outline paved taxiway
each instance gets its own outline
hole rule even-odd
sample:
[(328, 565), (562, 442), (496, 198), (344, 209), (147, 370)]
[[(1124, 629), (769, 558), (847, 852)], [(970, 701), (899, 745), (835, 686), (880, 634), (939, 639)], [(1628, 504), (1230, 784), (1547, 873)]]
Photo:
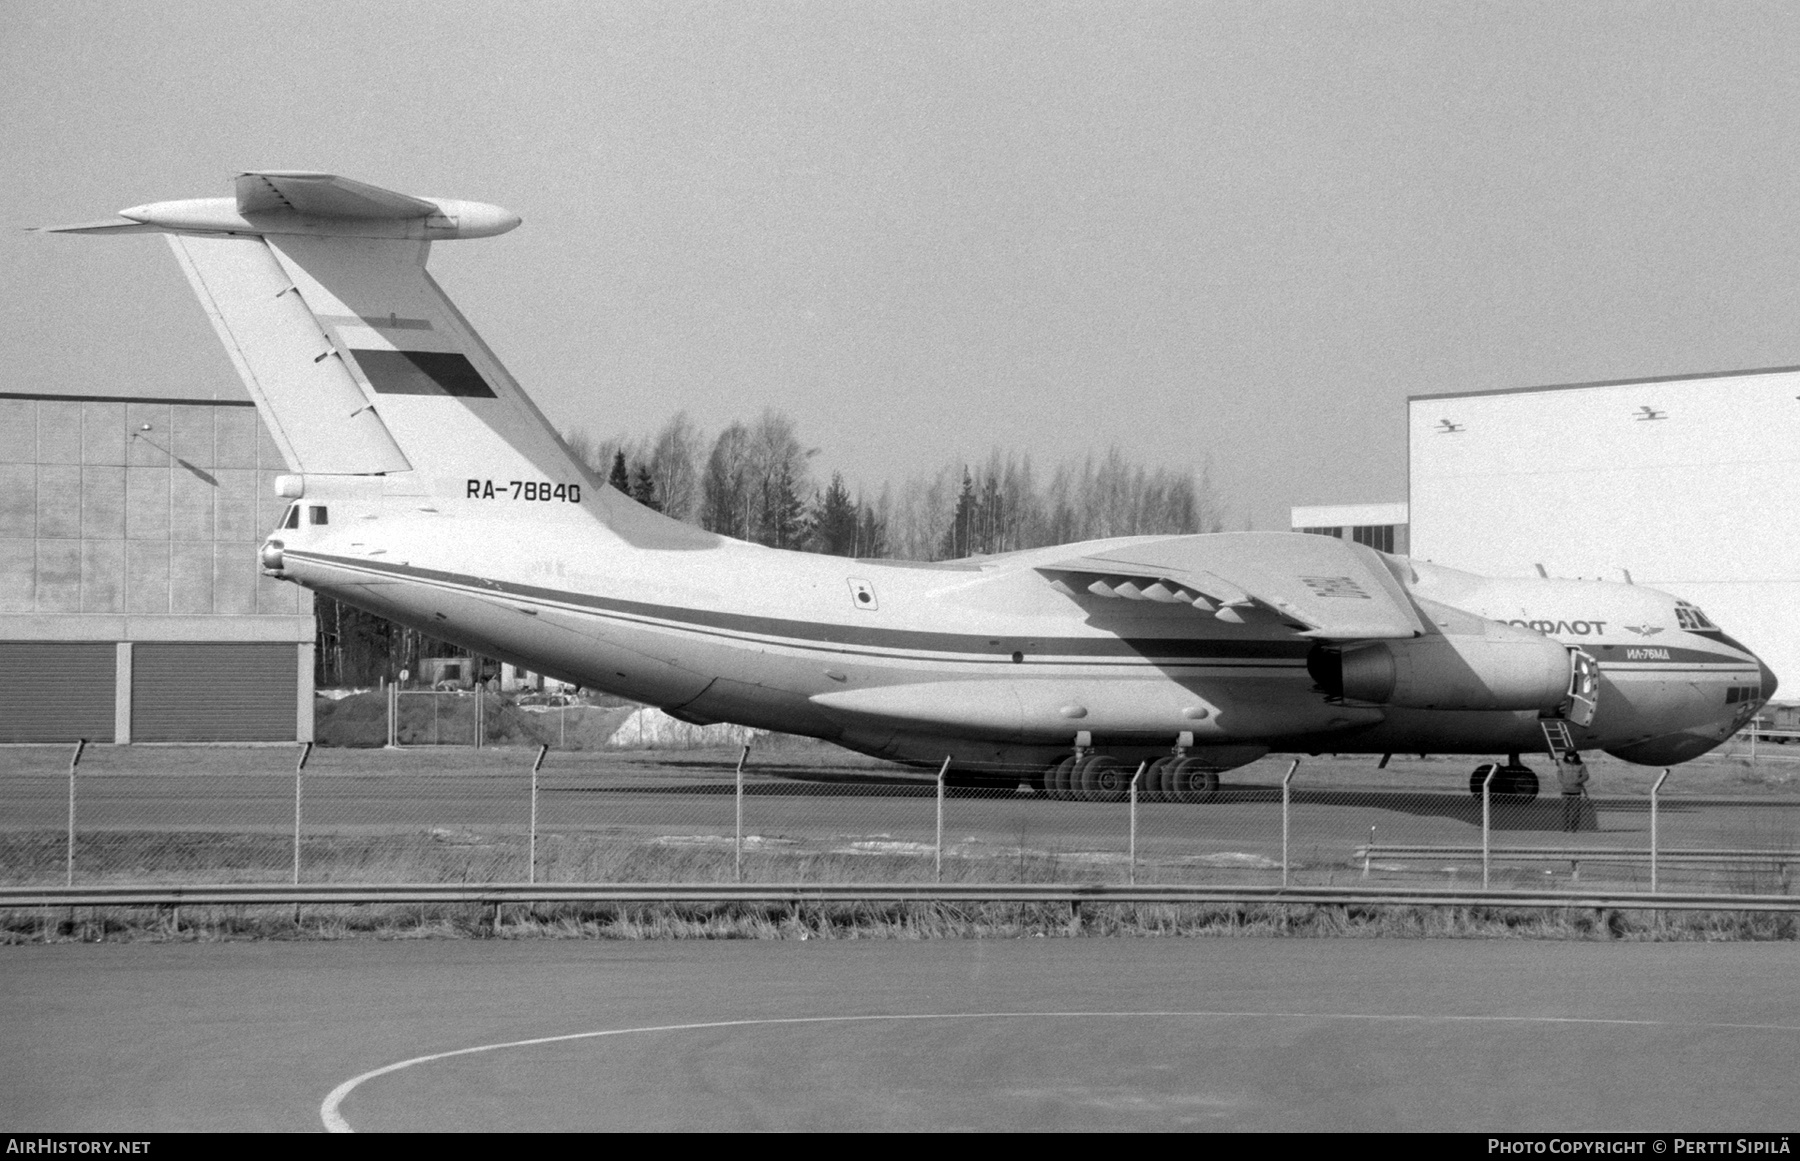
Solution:
[(1154, 1128), (1786, 1130), (1800, 1101), (1800, 950), (1791, 944), (1620, 944), (1470, 941), (1244, 939), (1139, 940), (668, 942), (523, 941), (70, 945), (0, 947), (0, 1026), (9, 1030), (0, 1075), (0, 1121), (10, 1130), (319, 1129), (326, 1094), (356, 1075), (411, 1057), (524, 1039), (666, 1025), (844, 1016), (1183, 1012), (1197, 1015), (992, 1015), (969, 1018), (766, 1023), (593, 1037), (451, 1057), (367, 1080), (337, 1110), (356, 1129), (1093, 1129)]

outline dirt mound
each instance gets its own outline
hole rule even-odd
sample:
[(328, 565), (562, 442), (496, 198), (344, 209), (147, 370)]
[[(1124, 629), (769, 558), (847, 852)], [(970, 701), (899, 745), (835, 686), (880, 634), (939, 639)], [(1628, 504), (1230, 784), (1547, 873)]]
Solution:
[(733, 746), (745, 745), (766, 732), (745, 727), (723, 723), (705, 726), (699, 726), (676, 719), (660, 709), (645, 707), (636, 710), (621, 722), (608, 743), (613, 748), (688, 749), (722, 745)]

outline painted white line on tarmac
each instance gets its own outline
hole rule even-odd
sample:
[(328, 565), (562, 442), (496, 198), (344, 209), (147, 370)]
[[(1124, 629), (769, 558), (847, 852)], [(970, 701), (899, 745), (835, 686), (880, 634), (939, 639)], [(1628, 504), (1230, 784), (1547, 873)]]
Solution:
[(1498, 1023), (1650, 1027), (1787, 1032), (1800, 1032), (1800, 1026), (1729, 1023), (1694, 1023), (1664, 1020), (1546, 1016), (1393, 1014), (1227, 1011), (1156, 1010), (1150, 1011), (1038, 1011), (886, 1014), (747, 1019), (647, 1026), (581, 1032), (480, 1045), (409, 1058), (357, 1075), (334, 1088), (320, 1105), (320, 1115), (326, 1129), (334, 1134), (355, 1132), (339, 1111), (342, 1102), (363, 1083), (378, 1077), (419, 1065), (457, 1057), (550, 1044), (642, 1034), (736, 1028), (835, 1023), (1070, 1018), (1162, 1018), (1221, 1019), (1242, 1018), (1431, 1023)]

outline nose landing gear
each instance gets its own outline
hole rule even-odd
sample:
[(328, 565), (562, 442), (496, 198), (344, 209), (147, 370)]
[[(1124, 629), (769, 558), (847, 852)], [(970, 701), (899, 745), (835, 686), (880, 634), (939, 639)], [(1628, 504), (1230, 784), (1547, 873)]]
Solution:
[(1539, 795), (1540, 781), (1535, 771), (1523, 765), (1518, 754), (1510, 754), (1505, 765), (1488, 763), (1477, 767), (1470, 777), (1469, 784), (1471, 793), (1478, 798), (1481, 794), (1490, 769), (1495, 773), (1489, 789), (1490, 793), (1497, 797), (1503, 796), (1516, 801), (1532, 801)]

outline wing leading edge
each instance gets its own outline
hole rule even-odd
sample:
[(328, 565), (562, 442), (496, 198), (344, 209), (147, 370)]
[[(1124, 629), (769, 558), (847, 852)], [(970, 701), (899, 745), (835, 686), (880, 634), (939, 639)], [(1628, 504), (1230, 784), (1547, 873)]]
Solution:
[(1222, 533), (1178, 537), (1123, 546), (1037, 568), (1054, 586), (1071, 595), (1181, 603), (1225, 621), (1240, 622), (1257, 609), (1295, 625), (1300, 636), (1333, 640), (1413, 638), (1427, 631), (1405, 591), (1380, 554), (1368, 547), (1325, 536), (1287, 533)]

